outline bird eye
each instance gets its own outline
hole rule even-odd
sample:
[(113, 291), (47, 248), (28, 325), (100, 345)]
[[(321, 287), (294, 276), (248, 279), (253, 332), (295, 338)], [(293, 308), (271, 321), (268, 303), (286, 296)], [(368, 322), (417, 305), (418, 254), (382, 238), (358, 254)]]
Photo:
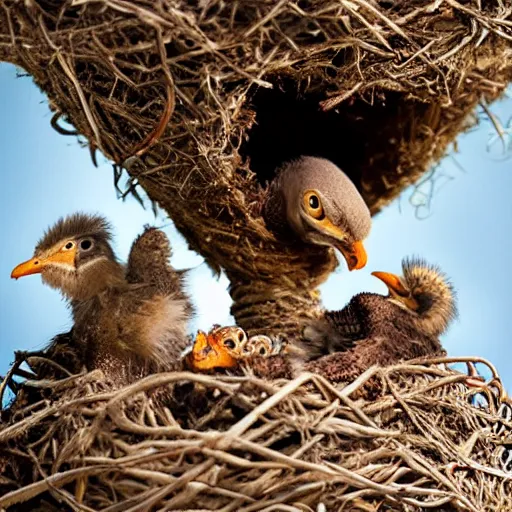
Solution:
[(81, 249), (86, 251), (90, 249), (92, 246), (92, 241), (88, 239), (81, 241), (80, 246)]
[(228, 339), (224, 341), (224, 346), (229, 349), (235, 349), (236, 345), (235, 341), (231, 339), (228, 338)]
[(75, 243), (71, 241), (68, 241), (61, 250), (66, 251), (68, 251), (74, 248), (75, 247)]
[(305, 207), (307, 211), (310, 216), (317, 220), (322, 220), (325, 216), (321, 201), (318, 195), (313, 191), (307, 191), (304, 195), (303, 199)]

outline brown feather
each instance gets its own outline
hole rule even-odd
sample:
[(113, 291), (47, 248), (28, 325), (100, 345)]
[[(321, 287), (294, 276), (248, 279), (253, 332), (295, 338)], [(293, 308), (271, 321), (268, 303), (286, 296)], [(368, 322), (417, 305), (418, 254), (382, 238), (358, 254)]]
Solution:
[(404, 286), (419, 305), (418, 311), (408, 310), (393, 297), (369, 293), (355, 295), (342, 311), (329, 312), (306, 328), (304, 334), (310, 339), (302, 343), (302, 349), (307, 355), (304, 359), (304, 370), (320, 373), (333, 381), (350, 381), (373, 365), (388, 365), (400, 361), (419, 357), (439, 355), (444, 353), (439, 336), (444, 333), (456, 314), (456, 302), (455, 293), (446, 277), (438, 268), (418, 259), (405, 259), (403, 263), (404, 274), (402, 278)]
[(60, 241), (86, 236), (95, 236), (100, 237), (106, 242), (110, 242), (112, 238), (111, 226), (105, 218), (99, 215), (91, 215), (79, 212), (66, 217), (60, 218), (51, 228), (47, 230), (37, 244), (35, 250), (35, 254), (48, 250)]
[[(109, 243), (111, 236), (109, 224), (101, 217), (76, 214), (61, 220), (45, 234), (36, 251), (52, 251), (53, 247), (68, 239), (76, 241), (75, 269), (50, 266), (44, 268), (42, 274), (43, 281), (52, 287), (59, 288), (70, 302), (74, 323), (71, 340), (66, 340), (67, 345), (73, 345), (89, 370), (98, 368), (103, 370), (112, 382), (122, 384), (159, 370), (170, 370), (180, 367), (181, 354), (188, 344), (186, 332), (187, 322), (192, 313), (192, 308), (183, 288), (183, 273), (175, 271), (170, 265), (169, 259), (171, 252), (169, 241), (164, 233), (154, 228), (146, 228), (133, 244), (126, 268), (118, 262)], [(88, 239), (86, 248), (82, 247), (79, 241)]]

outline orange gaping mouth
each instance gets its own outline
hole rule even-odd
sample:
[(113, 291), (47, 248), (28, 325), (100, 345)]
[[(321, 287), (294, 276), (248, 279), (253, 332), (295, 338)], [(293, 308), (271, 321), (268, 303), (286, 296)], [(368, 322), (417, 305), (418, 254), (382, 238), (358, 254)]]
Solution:
[(236, 367), (241, 360), (247, 360), (253, 357), (268, 357), (280, 353), (284, 345), (280, 339), (273, 340), (266, 335), (255, 335), (248, 339), (246, 334), (240, 327), (234, 326), (221, 327), (215, 325), (207, 334), (199, 329), (192, 349), (186, 358), (186, 363), (192, 370), (201, 371)]
[(193, 370), (201, 371), (210, 370), (218, 368), (229, 368), (234, 367), (238, 364), (237, 361), (230, 352), (229, 348), (222, 343), (222, 339), (217, 330), (212, 330), (207, 334), (202, 331), (198, 331), (192, 350), (187, 357), (187, 362)]

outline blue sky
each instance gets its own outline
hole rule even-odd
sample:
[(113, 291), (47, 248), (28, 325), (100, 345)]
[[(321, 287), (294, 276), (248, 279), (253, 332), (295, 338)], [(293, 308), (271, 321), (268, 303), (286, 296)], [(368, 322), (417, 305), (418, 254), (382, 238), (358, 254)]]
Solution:
[[(41, 349), (52, 336), (71, 327), (69, 313), (58, 292), (42, 285), (39, 275), (14, 281), (9, 278), (14, 265), (31, 257), (35, 244), (43, 231), (59, 217), (78, 210), (102, 213), (110, 219), (117, 233), (115, 247), (120, 258), (125, 260), (132, 241), (146, 223), (164, 226), (173, 244), (173, 264), (179, 268), (192, 268), (187, 285), (199, 310), (190, 330), (207, 329), (214, 323), (232, 324), (229, 312), (230, 301), (225, 277), (217, 281), (198, 255), (188, 250), (186, 243), (162, 214), (155, 220), (150, 208), (145, 210), (131, 197), (124, 202), (116, 198), (111, 165), (100, 157), (98, 169), (92, 164), (88, 150), (81, 147), (75, 138), (59, 135), (50, 126), (51, 116), (45, 98), (29, 78), (16, 79), (15, 67), (0, 63), (0, 148), (2, 175), (0, 193), (0, 374), (4, 374), (12, 360), (14, 349)], [(412, 204), (421, 200), (421, 195), (410, 189), (375, 218), (371, 234), (366, 245), (370, 261), (364, 270), (348, 273), (343, 264), (322, 288), (325, 305), (330, 309), (339, 309), (356, 293), (363, 291), (386, 292), (384, 285), (369, 274), (374, 270), (399, 272), (401, 259), (407, 255), (419, 255), (441, 266), (450, 277), (458, 292), (460, 317), (442, 340), (450, 355), (478, 355), (486, 358), (496, 365), (508, 389), (512, 390), (512, 373), (509, 362), (512, 358), (511, 328), (512, 324), (512, 274), (510, 270), (512, 206), (512, 163), (503, 153), (499, 140), (488, 152), (487, 145), (494, 132), (489, 122), (484, 122), (475, 130), (459, 138), (459, 153), (448, 155), (438, 171), (431, 209), (420, 208), (420, 221)], [(493, 113), (506, 124), (512, 115), (512, 99), (506, 99), (493, 106)]]

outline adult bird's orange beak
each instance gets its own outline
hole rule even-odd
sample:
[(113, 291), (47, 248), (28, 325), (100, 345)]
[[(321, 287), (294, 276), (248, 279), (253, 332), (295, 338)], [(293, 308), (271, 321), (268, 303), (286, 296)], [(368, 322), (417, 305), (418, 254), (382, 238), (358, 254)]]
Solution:
[(338, 244), (338, 248), (343, 255), (347, 263), (348, 267), (350, 271), (362, 269), (366, 265), (367, 261), (367, 254), (362, 241), (357, 241), (352, 244), (348, 246), (346, 245)]
[(60, 251), (43, 258), (39, 257), (35, 257), (27, 261), (20, 264), (14, 268), (11, 274), (11, 278), (17, 279), (21, 277), (42, 272), (43, 268), (53, 263), (58, 264), (67, 264), (73, 267), (76, 253), (75, 249), (66, 251)]
[(326, 216), (325, 218), (315, 221), (315, 225), (318, 229), (331, 238), (331, 242), (342, 254), (346, 261), (350, 271), (362, 269), (367, 264), (367, 254), (362, 241), (356, 241), (351, 244), (346, 244), (347, 234), (337, 226)]

